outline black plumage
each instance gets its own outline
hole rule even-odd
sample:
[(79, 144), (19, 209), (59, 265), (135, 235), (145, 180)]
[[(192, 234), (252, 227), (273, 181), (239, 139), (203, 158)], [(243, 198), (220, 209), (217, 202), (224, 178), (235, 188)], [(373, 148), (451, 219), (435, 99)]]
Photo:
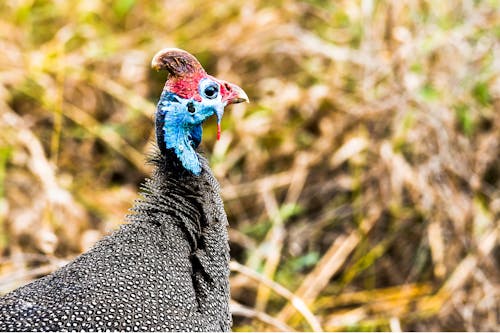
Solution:
[(229, 331), (231, 326), (229, 307), (228, 261), (229, 257), (227, 230), (227, 221), (219, 191), (219, 186), (204, 158), (199, 156), (202, 166), (201, 174), (196, 176), (182, 168), (173, 153), (167, 150), (165, 154), (156, 154), (152, 160), (156, 168), (151, 178), (146, 181), (142, 188), (142, 198), (136, 202), (128, 219), (129, 223), (99, 242), (89, 251), (55, 272), (16, 290), (0, 299), (0, 331), (60, 331), (65, 330), (104, 331)]

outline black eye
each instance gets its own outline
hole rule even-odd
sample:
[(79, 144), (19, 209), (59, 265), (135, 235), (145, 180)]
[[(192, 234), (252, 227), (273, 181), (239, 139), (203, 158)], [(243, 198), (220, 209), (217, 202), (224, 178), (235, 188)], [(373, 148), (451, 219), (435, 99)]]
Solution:
[(213, 86), (207, 86), (209, 87), (205, 88), (204, 92), (206, 96), (207, 97), (211, 99), (215, 98), (217, 95), (218, 90), (217, 87)]
[(219, 91), (219, 85), (215, 82), (208, 79), (204, 80), (200, 83), (200, 90), (203, 96), (209, 99), (213, 99), (217, 98)]

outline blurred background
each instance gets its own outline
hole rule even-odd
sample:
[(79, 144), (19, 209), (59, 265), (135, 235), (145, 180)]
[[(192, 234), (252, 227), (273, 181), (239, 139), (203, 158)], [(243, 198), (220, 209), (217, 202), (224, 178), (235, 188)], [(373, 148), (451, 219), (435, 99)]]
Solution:
[(211, 74), (242, 86), (251, 98), (251, 104), (235, 105), (224, 114), (222, 140), (215, 142), (215, 121), (206, 124), (203, 148), (221, 185), (230, 223), (230, 234), (234, 330), (376, 331), (423, 330), (500, 330), (500, 240), (500, 0), (429, 1), (419, 0), (298, 1), (228, 0), (211, 1), (63, 0), (3, 0), (0, 5), (0, 290), (1, 294), (57, 269), (123, 223), (141, 182), (151, 171), (144, 159), (154, 148), (153, 114), (167, 74), (152, 72), (149, 63), (157, 50), (171, 45), (193, 53)]

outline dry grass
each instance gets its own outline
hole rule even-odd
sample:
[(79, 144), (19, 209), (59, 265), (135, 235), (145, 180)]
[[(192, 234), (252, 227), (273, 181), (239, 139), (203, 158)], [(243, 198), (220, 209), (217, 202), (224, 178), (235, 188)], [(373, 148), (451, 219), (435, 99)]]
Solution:
[(161, 47), (178, 46), (195, 54), (211, 73), (243, 86), (253, 103), (236, 106), (225, 114), (222, 141), (214, 142), (214, 123), (208, 123), (203, 144), (221, 183), (229, 217), (233, 262), (232, 290), (236, 330), (500, 330), (500, 249), (499, 245), (500, 193), (500, 4), (498, 0), (427, 1), (407, 0), (311, 1), (170, 1), (158, 2), (77, 0), (67, 1), (8, 0), (0, 4), (0, 246), (2, 253), (0, 290), (4, 292), (55, 269), (121, 223), (136, 194), (137, 186), (148, 173), (143, 156), (151, 150), (154, 105), (165, 77), (148, 69), (151, 56)]

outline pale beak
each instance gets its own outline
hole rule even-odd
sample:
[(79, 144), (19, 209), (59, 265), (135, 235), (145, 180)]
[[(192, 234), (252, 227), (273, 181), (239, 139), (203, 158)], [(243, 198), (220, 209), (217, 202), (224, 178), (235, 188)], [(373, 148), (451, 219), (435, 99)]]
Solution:
[[(249, 98), (242, 88), (234, 84), (224, 81), (220, 80), (221, 86), (222, 84), (221, 90), (223, 93), (222, 97), (222, 101), (225, 106), (232, 104), (235, 104), (243, 102), (249, 102)], [(224, 112), (223, 108), (216, 113), (217, 121), (217, 140), (221, 139), (220, 138), (221, 132), (221, 127), (220, 123)]]
[(249, 102), (249, 99), (247, 95), (242, 88), (234, 84), (224, 82), (224, 87), (227, 93), (223, 96), (222, 101), (227, 103), (226, 104), (226, 105), (235, 104), (243, 102)]

